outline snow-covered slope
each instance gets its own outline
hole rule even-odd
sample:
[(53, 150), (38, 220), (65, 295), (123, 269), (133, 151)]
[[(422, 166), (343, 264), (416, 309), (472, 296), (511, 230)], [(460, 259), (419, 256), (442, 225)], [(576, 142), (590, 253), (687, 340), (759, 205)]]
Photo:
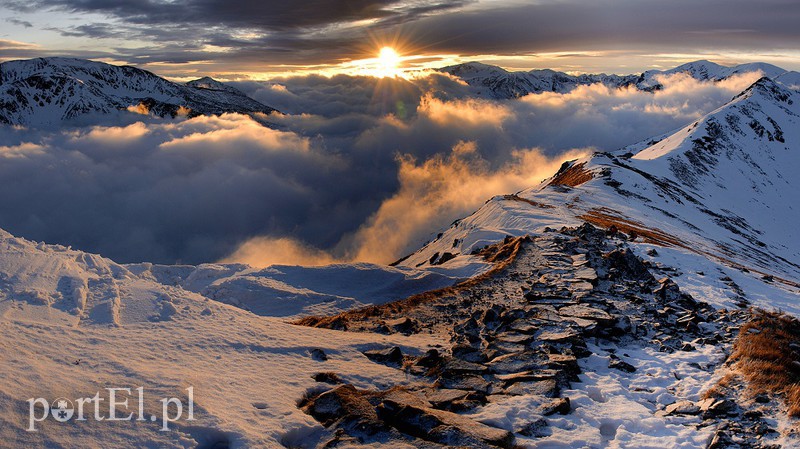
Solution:
[(127, 66), (116, 66), (98, 62), (69, 58), (52, 57), (27, 60), (10, 61), (0, 64), (0, 123), (31, 126), (57, 125), (65, 121), (89, 114), (106, 114), (132, 107), (160, 116), (219, 114), (227, 112), (251, 113), (258, 112), (269, 113), (275, 110), (246, 96), (242, 92), (206, 77), (186, 84), (178, 84), (159, 77), (150, 72)]
[(661, 89), (661, 77), (680, 73), (684, 73), (698, 80), (721, 81), (738, 74), (757, 72), (787, 85), (797, 85), (797, 74), (766, 63), (750, 63), (729, 67), (720, 65), (707, 61), (695, 61), (664, 71), (652, 70), (636, 75), (585, 74), (576, 76), (552, 70), (534, 70), (526, 72), (510, 72), (495, 66), (474, 62), (445, 67), (438, 70), (460, 78), (475, 89), (478, 95), (498, 99), (508, 99), (517, 98), (532, 93), (551, 92), (566, 93), (581, 85), (602, 84), (610, 88), (622, 88), (630, 86), (649, 91)]
[(795, 291), (800, 275), (800, 237), (797, 226), (800, 216), (796, 200), (800, 185), (800, 94), (763, 77), (726, 105), (659, 142), (652, 142), (643, 149), (633, 147), (614, 154), (602, 153), (564, 165), (557, 175), (536, 187), (511, 195), (495, 197), (471, 216), (457, 222), (437, 239), (401, 263), (406, 266), (426, 266), (446, 252), (464, 257), (484, 245), (500, 240), (507, 235), (522, 235), (549, 227), (579, 224), (584, 221), (635, 233), (639, 242), (654, 243), (716, 260), (727, 266), (749, 270), (752, 276), (775, 280)]
[[(295, 404), (307, 389), (318, 387), (311, 375), (324, 371), (358, 374), (340, 377), (363, 388), (407, 382), (400, 371), (370, 362), (360, 351), (380, 346), (399, 345), (407, 354), (430, 345), (428, 337), (356, 335), (289, 325), (284, 321), (288, 311), (334, 313), (344, 307), (368, 303), (372, 297), (382, 299), (437, 287), (453, 280), (404, 269), (384, 269), (374, 266), (337, 266), (321, 268), (279, 267), (260, 271), (234, 264), (197, 267), (122, 266), (104, 258), (57, 245), (32, 242), (0, 232), (0, 447), (114, 447), (205, 448), (296, 447), (311, 447), (324, 430)], [(107, 388), (131, 388), (127, 409), (119, 407), (119, 417), (138, 410), (137, 386), (144, 388), (144, 414), (160, 417), (158, 421), (95, 421), (60, 423), (51, 418), (37, 424), (37, 432), (28, 432), (28, 398), (66, 398), (72, 401), (99, 393), (103, 400), (100, 415), (109, 417)], [(170, 425), (170, 432), (161, 431), (161, 398), (177, 397), (184, 401), (184, 419), (188, 388), (193, 386), (194, 422), (182, 419)], [(260, 316), (241, 309), (244, 305), (274, 311), (276, 316)], [(339, 294), (333, 304), (310, 289)], [(219, 302), (190, 290), (215, 293)], [(310, 287), (299, 293), (292, 283)], [(320, 307), (304, 310), (313, 301)], [(87, 414), (92, 414), (93, 405), (87, 405)], [(236, 308), (223, 302), (238, 303)]]

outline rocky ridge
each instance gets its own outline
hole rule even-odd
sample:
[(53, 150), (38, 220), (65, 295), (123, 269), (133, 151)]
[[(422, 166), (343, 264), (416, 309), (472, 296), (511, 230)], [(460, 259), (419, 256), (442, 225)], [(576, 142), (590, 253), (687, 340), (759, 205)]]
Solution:
[[(432, 292), (422, 298), (328, 317), (305, 318), (301, 324), (360, 332), (415, 334), (428, 333), (441, 335), (448, 344), (412, 355), (393, 347), (364, 352), (370, 360), (406, 371), (410, 383), (379, 390), (359, 390), (347, 383), (312, 391), (299, 403), (302, 408), (332, 430), (332, 436), (319, 447), (339, 447), (389, 440), (412, 447), (508, 447), (551, 436), (550, 416), (570, 414), (575, 406), (564, 393), (579, 379), (582, 364), (597, 351), (605, 351), (609, 368), (634, 381), (644, 367), (635, 365), (626, 353), (634, 348), (649, 347), (663, 353), (691, 352), (707, 346), (729, 347), (742, 321), (748, 316), (746, 298), (741, 297), (739, 310), (717, 310), (681, 291), (669, 276), (671, 268), (641, 260), (628, 249), (625, 235), (612, 230), (607, 232), (588, 225), (546, 232), (537, 237), (509, 238), (495, 250), (513, 259), (494, 274), (460, 288)], [(650, 397), (652, 412), (661, 416), (686, 417), (684, 425), (715, 430), (716, 447), (728, 447), (719, 441), (746, 441), (749, 447), (770, 447), (763, 435), (776, 432), (765, 420), (766, 413), (755, 416), (736, 406), (735, 398), (719, 397), (695, 401), (683, 399), (664, 406)], [(470, 415), (485, 407), (517, 396), (524, 396), (540, 405), (524, 425), (501, 429), (470, 419)], [(707, 373), (720, 368), (721, 359), (696, 368)], [(742, 425), (742, 417), (758, 422), (758, 426)], [(616, 430), (608, 427), (608, 438), (613, 440)], [(735, 439), (727, 438), (732, 429), (737, 429)]]

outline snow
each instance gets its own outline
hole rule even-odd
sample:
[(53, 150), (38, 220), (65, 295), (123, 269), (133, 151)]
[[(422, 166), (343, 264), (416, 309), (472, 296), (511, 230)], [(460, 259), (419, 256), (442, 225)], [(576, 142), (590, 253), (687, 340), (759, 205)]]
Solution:
[[(324, 371), (344, 372), (343, 379), (365, 389), (407, 382), (400, 371), (370, 362), (360, 351), (397, 344), (408, 354), (440, 342), (426, 336), (407, 337), (352, 334), (290, 325), (280, 318), (258, 316), (176, 286), (168, 286), (104, 258), (61, 247), (33, 243), (2, 232), (0, 263), (0, 344), (4, 373), (25, 373), (0, 377), (0, 439), (6, 447), (197, 447), (198, 443), (228, 440), (232, 447), (275, 447), (287, 441), (313, 446), (314, 437), (323, 435), (321, 427), (294, 405), (304, 392), (316, 385), (310, 375)], [(145, 388), (146, 414), (155, 413), (161, 397), (186, 397), (185, 387), (193, 386), (196, 420), (174, 422), (175, 432), (158, 432), (160, 422), (93, 422), (61, 424), (51, 420), (40, 423), (40, 432), (26, 432), (20, 423), (27, 423), (27, 398), (88, 397), (108, 387), (134, 388)], [(296, 281), (307, 274), (308, 285), (318, 288), (327, 280), (296, 267), (278, 267), (273, 275)], [(374, 270), (378, 267), (338, 267), (315, 271), (330, 276), (347, 271)], [(390, 270), (386, 276), (402, 291), (404, 270)], [(319, 347), (329, 356), (327, 361), (314, 361), (309, 350)], [(195, 273), (197, 269), (176, 268), (176, 274)], [(344, 293), (344, 284), (329, 286)], [(242, 267), (232, 267), (230, 273)]]

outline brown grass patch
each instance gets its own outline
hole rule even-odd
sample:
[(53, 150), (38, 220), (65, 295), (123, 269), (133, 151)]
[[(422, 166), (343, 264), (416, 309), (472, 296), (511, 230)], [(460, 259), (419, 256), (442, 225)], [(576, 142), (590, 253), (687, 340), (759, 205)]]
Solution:
[[(629, 235), (636, 235), (642, 238), (645, 243), (654, 244), (662, 246), (673, 246), (683, 248), (695, 253), (700, 254), (713, 260), (717, 260), (733, 268), (740, 270), (746, 270), (764, 276), (768, 274), (751, 266), (745, 266), (719, 254), (713, 253), (700, 247), (678, 239), (657, 228), (650, 228), (635, 220), (623, 216), (610, 208), (601, 207), (590, 210), (577, 217), (600, 228), (608, 229), (614, 226), (618, 230)], [(800, 283), (769, 273), (774, 282), (781, 283), (791, 287), (800, 288)], [(731, 257), (737, 256), (737, 252), (722, 245), (716, 245), (723, 255)]]
[(489, 246), (476, 253), (494, 265), (490, 270), (480, 275), (470, 278), (455, 285), (413, 295), (407, 298), (380, 305), (370, 306), (345, 312), (331, 316), (308, 316), (292, 323), (298, 325), (339, 329), (347, 329), (347, 321), (357, 321), (377, 317), (387, 317), (396, 315), (427, 302), (447, 296), (454, 296), (485, 281), (508, 267), (517, 257), (524, 241), (531, 241), (529, 236), (512, 238), (508, 236), (503, 242)]
[(754, 393), (765, 393), (782, 396), (790, 417), (800, 417), (800, 356), (800, 321), (786, 314), (775, 312), (755, 311), (752, 319), (741, 327), (739, 335), (735, 342), (731, 359)]
[(515, 194), (505, 195), (503, 197), (504, 200), (523, 202), (535, 207), (543, 209), (554, 209), (555, 206), (534, 201), (529, 199), (523, 198)]
[(576, 187), (593, 179), (593, 175), (591, 171), (585, 169), (585, 162), (581, 162), (564, 168), (564, 165), (559, 171), (551, 180), (548, 185), (555, 186), (561, 186)]
[(616, 211), (603, 207), (592, 209), (577, 217), (601, 228), (608, 229), (613, 226), (620, 231), (630, 235), (634, 234), (642, 238), (646, 243), (655, 244), (663, 246), (675, 246), (693, 250), (689, 245), (670, 235), (661, 230), (654, 228), (649, 228), (642, 223), (632, 219), (619, 215)]

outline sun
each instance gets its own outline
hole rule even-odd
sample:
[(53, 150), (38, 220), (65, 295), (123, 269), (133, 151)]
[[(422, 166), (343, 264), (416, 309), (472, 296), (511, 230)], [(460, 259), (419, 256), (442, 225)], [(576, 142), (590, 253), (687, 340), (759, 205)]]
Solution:
[(399, 65), (402, 59), (395, 49), (387, 46), (380, 49), (377, 60), (378, 64), (377, 71), (380, 77), (396, 77), (399, 71)]

